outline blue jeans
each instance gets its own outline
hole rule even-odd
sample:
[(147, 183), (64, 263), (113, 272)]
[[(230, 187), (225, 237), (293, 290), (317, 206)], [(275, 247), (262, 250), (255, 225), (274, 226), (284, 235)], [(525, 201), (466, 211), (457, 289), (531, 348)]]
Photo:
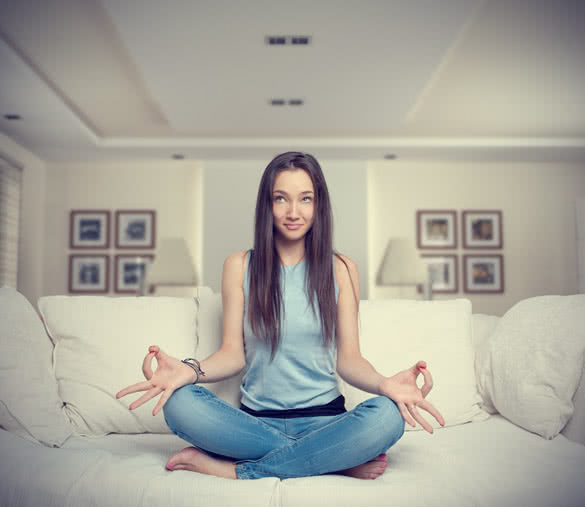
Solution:
[(343, 470), (366, 462), (385, 452), (400, 439), (404, 432), (404, 420), (395, 402), (384, 396), (373, 397), (356, 406), (353, 410), (338, 415), (290, 418), (255, 417), (225, 402), (201, 385), (186, 385), (176, 390), (163, 406), (165, 421), (173, 433), (212, 456), (234, 461), (237, 479), (256, 479), (266, 477), (292, 478), (325, 474)]

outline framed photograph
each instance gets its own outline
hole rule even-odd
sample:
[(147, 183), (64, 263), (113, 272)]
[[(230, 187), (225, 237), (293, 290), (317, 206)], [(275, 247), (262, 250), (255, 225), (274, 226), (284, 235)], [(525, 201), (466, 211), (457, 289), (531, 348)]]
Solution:
[(504, 269), (503, 256), (500, 254), (486, 255), (463, 255), (464, 292), (468, 293), (504, 293)]
[(125, 249), (151, 249), (155, 248), (155, 238), (156, 228), (155, 219), (156, 215), (154, 210), (116, 210), (116, 237), (115, 244), (116, 248)]
[(83, 254), (73, 254), (69, 256), (69, 293), (75, 293), (92, 294), (107, 293), (109, 288), (108, 282), (109, 278), (109, 264), (107, 255)]
[(419, 249), (449, 249), (457, 247), (457, 214), (455, 210), (417, 210), (416, 215), (417, 245)]
[(498, 210), (463, 210), (462, 215), (463, 241), (463, 248), (475, 249), (499, 249), (503, 248), (502, 212)]
[(70, 210), (70, 249), (105, 249), (109, 248), (110, 241), (109, 236), (110, 214), (110, 210)]
[[(432, 289), (433, 293), (458, 293), (458, 266), (457, 255), (452, 254), (442, 255), (422, 254), (421, 258), (429, 269), (432, 282)], [(418, 293), (423, 293), (422, 285), (418, 285)]]
[(121, 254), (115, 256), (114, 277), (114, 291), (117, 293), (130, 293), (135, 294), (138, 290), (140, 281), (147, 267), (154, 259), (154, 255), (137, 255)]

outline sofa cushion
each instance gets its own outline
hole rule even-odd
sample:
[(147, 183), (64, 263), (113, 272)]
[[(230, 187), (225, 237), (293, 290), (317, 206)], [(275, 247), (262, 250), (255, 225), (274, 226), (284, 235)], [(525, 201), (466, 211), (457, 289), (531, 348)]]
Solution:
[(474, 365), (475, 363), (476, 382), (481, 399), (480, 406), (490, 414), (496, 414), (498, 413), (492, 402), (488, 393), (485, 393), (483, 387), (486, 383), (480, 377), (480, 371), (486, 374), (490, 373), (480, 368), (480, 363), (485, 356), (489, 348), (489, 341), (501, 317), (479, 313), (472, 315), (472, 340), (475, 357)]
[(521, 300), (503, 315), (489, 341), (489, 346), (478, 364), (481, 389), (501, 414), (514, 423), (547, 439), (555, 437), (563, 428), (573, 413), (574, 408), (572, 400), (582, 374), (585, 351), (585, 327), (582, 322), (585, 312), (585, 295), (574, 295), (566, 296), (548, 295)]
[(72, 429), (63, 411), (63, 402), (58, 396), (57, 385), (52, 369), (52, 344), (35, 309), (25, 297), (13, 288), (6, 286), (0, 288), (0, 313), (2, 353), (0, 355), (0, 426), (28, 440), (39, 442), (50, 447), (59, 447), (72, 435)]
[[(145, 380), (142, 370), (142, 363), (150, 345), (158, 345), (168, 354), (177, 358), (194, 357), (195, 347), (197, 307), (195, 298), (157, 297), (57, 296), (46, 296), (39, 299), (38, 305), (50, 336), (54, 343), (54, 369), (61, 399), (66, 403), (65, 411), (75, 428), (75, 435), (101, 436), (110, 433), (170, 433), (162, 411), (153, 417), (152, 411), (161, 396), (155, 397), (134, 410), (127, 410), (130, 404), (142, 396), (144, 392), (131, 393), (118, 400), (114, 397), (121, 389)], [(156, 370), (156, 359), (152, 359), (153, 370)]]
[[(361, 300), (358, 317), (360, 329), (360, 347), (362, 354), (382, 375), (391, 376), (414, 365), (418, 360), (425, 360), (433, 378), (433, 388), (426, 399), (432, 403), (444, 417), (446, 426), (483, 421), (490, 415), (479, 407), (481, 399), (477, 390), (474, 369), (474, 355), (471, 338), (471, 302), (466, 299), (428, 301), (397, 299)], [(345, 383), (346, 410), (350, 410), (363, 401), (376, 395), (359, 390)], [(423, 410), (418, 410), (433, 428), (440, 428), (439, 424), (431, 414)], [(417, 422), (416, 427), (405, 426), (406, 431), (423, 430)], [(423, 386), (424, 380), (421, 373), (417, 380), (419, 387)]]

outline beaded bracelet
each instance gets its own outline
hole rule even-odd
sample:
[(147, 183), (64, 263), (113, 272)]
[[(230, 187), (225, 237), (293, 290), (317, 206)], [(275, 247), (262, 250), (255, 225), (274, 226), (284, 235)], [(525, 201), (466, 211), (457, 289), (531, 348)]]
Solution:
[[(195, 382), (192, 383), (196, 385), (199, 380), (200, 375), (205, 377), (205, 372), (201, 371), (200, 363), (197, 359), (193, 358), (186, 358), (181, 361), (185, 364), (186, 364), (192, 368), (196, 373), (197, 377), (195, 381)], [(194, 364), (189, 361), (194, 361), (195, 364)]]

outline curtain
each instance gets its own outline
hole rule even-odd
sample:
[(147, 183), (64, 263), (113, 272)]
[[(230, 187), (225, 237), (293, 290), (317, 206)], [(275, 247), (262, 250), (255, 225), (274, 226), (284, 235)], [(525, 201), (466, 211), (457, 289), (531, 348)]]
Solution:
[(20, 218), (21, 188), (22, 182), (22, 170), (12, 165), (0, 157), (0, 286), (7, 285), (17, 290), (17, 281), (20, 229), (19, 230)]

